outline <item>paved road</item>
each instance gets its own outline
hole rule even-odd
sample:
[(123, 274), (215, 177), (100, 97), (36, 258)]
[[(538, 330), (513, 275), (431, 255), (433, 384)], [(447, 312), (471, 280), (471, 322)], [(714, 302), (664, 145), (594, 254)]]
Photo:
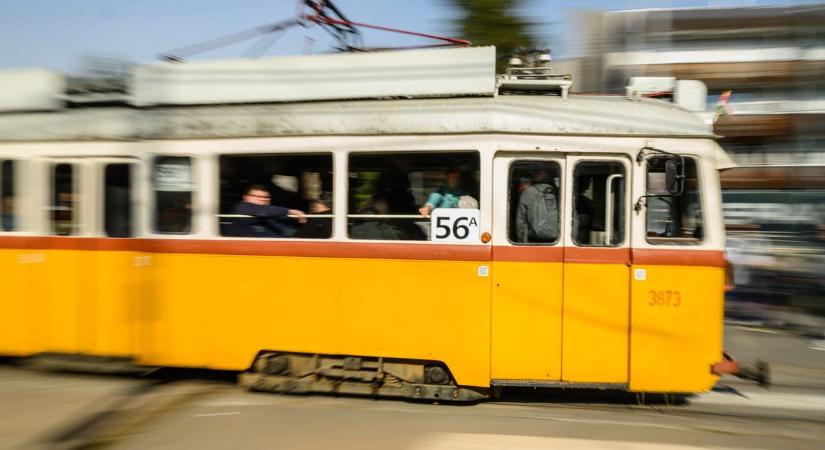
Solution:
[[(44, 372), (0, 364), (0, 449), (72, 449), (76, 448), (147, 449), (338, 449), (402, 449), (599, 448), (622, 449), (755, 448), (822, 448), (825, 437), (825, 389), (821, 384), (825, 367), (825, 352), (806, 339), (759, 330), (731, 329), (728, 334), (729, 346), (739, 341), (733, 352), (780, 362), (776, 375), (784, 382), (770, 391), (726, 378), (714, 392), (690, 398), (687, 403), (674, 406), (662, 404), (638, 405), (635, 396), (574, 391), (509, 391), (501, 401), (462, 406), (322, 396), (290, 396), (250, 393), (221, 379), (196, 379), (108, 377)], [(748, 354), (761, 346), (766, 351)]]

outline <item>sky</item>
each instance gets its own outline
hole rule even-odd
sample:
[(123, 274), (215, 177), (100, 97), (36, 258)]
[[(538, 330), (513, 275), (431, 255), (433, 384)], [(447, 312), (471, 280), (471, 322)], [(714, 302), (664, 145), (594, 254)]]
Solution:
[[(157, 55), (170, 50), (262, 25), (281, 21), (295, 16), (297, 2), (293, 0), (0, 0), (0, 69), (46, 67), (68, 73), (81, 73), (89, 56), (105, 56), (138, 63), (156, 62)], [(811, 2), (787, 0), (670, 0), (658, 1), (636, 0), (528, 0), (523, 14), (539, 25), (536, 30), (540, 43), (552, 49), (556, 57), (572, 56), (575, 46), (568, 36), (572, 36), (570, 13), (574, 10), (603, 10), (678, 7), (717, 6), (749, 6)], [(335, 0), (336, 4), (351, 20), (434, 34), (451, 35), (450, 19), (456, 15), (446, 0)], [(328, 51), (330, 40), (324, 32), (316, 28), (294, 28), (286, 32), (265, 55), (316, 53)], [(419, 44), (429, 41), (383, 32), (365, 32), (366, 45), (391, 46)], [(202, 54), (196, 58), (241, 57), (255, 43), (254, 39), (247, 42)]]

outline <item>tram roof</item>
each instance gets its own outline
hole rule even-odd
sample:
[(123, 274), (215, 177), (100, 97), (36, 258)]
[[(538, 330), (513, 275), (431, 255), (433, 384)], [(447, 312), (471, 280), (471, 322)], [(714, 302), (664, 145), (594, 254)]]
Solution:
[(629, 100), (623, 97), (571, 96), (566, 99), (545, 95), (500, 95), (492, 97), (408, 99), (231, 105), (138, 108), (120, 107), (81, 107), (52, 112), (0, 114), (0, 141), (135, 140), (341, 135), (478, 134), (508, 134), (713, 138), (712, 130), (696, 115), (666, 102), (655, 100)]

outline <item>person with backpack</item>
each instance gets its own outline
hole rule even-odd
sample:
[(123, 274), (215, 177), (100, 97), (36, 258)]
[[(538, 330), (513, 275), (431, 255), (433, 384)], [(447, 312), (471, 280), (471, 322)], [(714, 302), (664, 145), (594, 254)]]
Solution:
[(556, 187), (547, 170), (541, 169), (535, 179), (535, 183), (523, 190), (520, 194), (516, 217), (516, 234), (517, 242), (524, 243), (551, 243), (557, 240), (559, 233), (559, 212)]

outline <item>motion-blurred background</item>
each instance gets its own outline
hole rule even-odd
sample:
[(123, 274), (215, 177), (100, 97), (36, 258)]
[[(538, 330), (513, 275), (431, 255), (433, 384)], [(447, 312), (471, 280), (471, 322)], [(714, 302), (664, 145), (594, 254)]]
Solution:
[[(740, 166), (723, 172), (722, 183), (729, 258), (735, 265), (736, 288), (727, 296), (728, 320), (777, 327), (821, 338), (825, 329), (825, 119), (825, 3), (740, 1), (649, 1), (431, 0), (408, 2), (369, 0), (340, 0), (338, 4), (352, 20), (468, 39), (476, 45), (497, 45), (502, 68), (509, 57), (525, 48), (550, 48), (555, 71), (573, 74), (573, 92), (623, 94), (630, 77), (667, 77), (701, 80), (708, 86), (705, 118), (721, 137), (721, 144)], [(46, 66), (70, 75), (69, 91), (126, 89), (130, 64), (152, 60), (165, 51), (295, 15), (296, 3), (290, 0), (183, 0), (174, 2), (109, 0), (16, 2), (0, 0), (0, 70)], [(283, 54), (334, 52), (336, 41), (317, 29), (308, 28), (269, 37), (270, 41), (204, 48), (197, 58), (226, 57), (255, 58)], [(366, 47), (419, 45), (420, 38), (365, 30)]]

